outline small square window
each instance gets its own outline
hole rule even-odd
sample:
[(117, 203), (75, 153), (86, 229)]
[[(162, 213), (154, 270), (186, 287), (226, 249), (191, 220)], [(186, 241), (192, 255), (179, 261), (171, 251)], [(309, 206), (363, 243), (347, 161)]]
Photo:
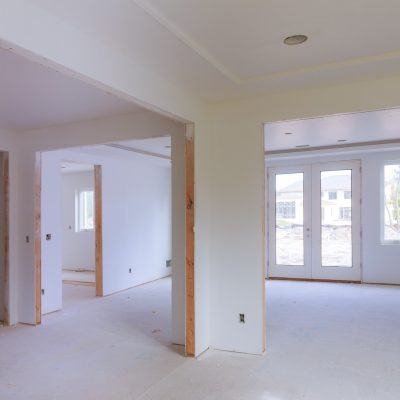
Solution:
[(78, 192), (77, 191), (76, 200), (76, 231), (86, 231), (94, 229), (94, 190), (83, 190)]
[(328, 196), (329, 200), (336, 200), (337, 198), (337, 192), (329, 192)]

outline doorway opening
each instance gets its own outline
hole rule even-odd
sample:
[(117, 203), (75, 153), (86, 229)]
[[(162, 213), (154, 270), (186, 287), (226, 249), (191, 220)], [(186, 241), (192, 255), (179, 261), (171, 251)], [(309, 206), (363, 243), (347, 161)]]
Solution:
[(268, 277), (273, 278), (293, 278), (350, 281), (361, 281), (360, 240), (361, 242), (360, 161), (338, 161), (327, 163), (313, 163), (304, 165), (273, 167), (268, 168), (267, 173), (268, 180), (269, 260)]
[(92, 164), (86, 164), (62, 161), (61, 166), (62, 186), (61, 197), (62, 249), (62, 276), (63, 288), (66, 285), (83, 285), (96, 287), (96, 282), (102, 278), (96, 279), (97, 272), (102, 272), (96, 270), (96, 243), (95, 238), (96, 224), (101, 222), (101, 213), (99, 213), (99, 218), (95, 218), (95, 212), (99, 205), (95, 203), (96, 198), (95, 194), (100, 188), (95, 186), (95, 166)]

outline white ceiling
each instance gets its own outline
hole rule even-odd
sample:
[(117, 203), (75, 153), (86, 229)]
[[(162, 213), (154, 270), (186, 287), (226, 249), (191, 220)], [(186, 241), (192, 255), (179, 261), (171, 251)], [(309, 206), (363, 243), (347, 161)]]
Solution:
[[(297, 146), (309, 145), (311, 147), (319, 147), (358, 143), (387, 141), (388, 140), (400, 140), (400, 109), (392, 109), (359, 113), (345, 114), (317, 118), (286, 121), (265, 124), (265, 151), (292, 150)], [(344, 142), (337, 142), (340, 140), (347, 140)]]
[(71, 149), (70, 151), (102, 157), (108, 157), (121, 160), (130, 160), (136, 158), (144, 159), (150, 163), (156, 165), (169, 168), (171, 165), (171, 149), (164, 146), (171, 146), (171, 138), (167, 136), (150, 138), (131, 140), (99, 145)]
[(137, 150), (166, 157), (171, 158), (171, 136), (163, 136), (161, 137), (157, 137), (145, 139), (137, 140), (132, 140), (120, 142), (116, 144), (130, 148), (133, 150)]
[(92, 86), (26, 59), (9, 51), (0, 49), (0, 128), (15, 130), (24, 130), (85, 120), (138, 111), (140, 108)]
[(89, 172), (94, 170), (94, 166), (91, 164), (78, 163), (76, 162), (63, 161), (61, 164), (61, 172), (64, 174), (68, 173), (85, 172)]
[[(133, 60), (208, 100), (218, 100), (256, 94), (262, 92), (301, 88), (398, 74), (400, 69), (399, 25), (400, 5), (399, 0), (340, 0), (332, 1), (310, 0), (218, 0), (71, 0), (67, 1), (31, 0), (42, 8), (83, 32), (122, 52)], [(294, 34), (307, 34), (310, 40), (299, 46), (285, 46), (282, 41), (285, 37)]]

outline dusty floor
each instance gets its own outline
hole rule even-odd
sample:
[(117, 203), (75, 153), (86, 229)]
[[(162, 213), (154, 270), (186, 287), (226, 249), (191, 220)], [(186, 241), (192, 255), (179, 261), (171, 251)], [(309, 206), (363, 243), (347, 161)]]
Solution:
[(267, 283), (268, 350), (266, 356), (253, 356), (208, 350), (199, 360), (184, 359), (180, 346), (169, 346), (170, 280), (165, 279), (101, 299), (95, 299), (93, 287), (68, 285), (64, 287), (64, 310), (45, 317), (43, 325), (39, 327), (20, 326), (11, 328), (0, 328), (0, 399), (39, 400), (81, 399), (86, 400), (160, 399), (165, 400), (195, 399), (220, 400), (248, 399), (277, 400), (348, 400), (398, 400), (400, 396), (400, 288), (385, 286), (353, 285), (273, 281)]

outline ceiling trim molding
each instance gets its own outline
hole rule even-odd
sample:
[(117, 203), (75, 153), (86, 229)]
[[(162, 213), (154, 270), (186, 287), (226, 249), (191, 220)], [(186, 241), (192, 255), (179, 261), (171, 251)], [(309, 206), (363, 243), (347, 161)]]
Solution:
[(128, 146), (115, 143), (111, 143), (109, 144), (105, 144), (105, 146), (114, 148), (126, 151), (128, 151), (136, 153), (143, 155), (155, 157), (167, 160), (171, 160), (171, 157), (161, 154), (148, 151), (135, 148)]
[(186, 45), (189, 47), (210, 64), (227, 78), (238, 85), (242, 83), (241, 78), (231, 71), (202, 46), (191, 37), (180, 29), (180, 28), (169, 19), (164, 16), (161, 12), (145, 0), (133, 0), (134, 2), (161, 25)]
[(264, 75), (257, 76), (250, 78), (241, 80), (241, 84), (253, 83), (280, 78), (322, 71), (327, 70), (339, 69), (348, 67), (355, 66), (377, 62), (399, 59), (400, 57), (400, 51), (393, 51), (371, 56), (359, 57), (336, 62), (315, 65), (297, 69), (283, 71)]
[(343, 68), (363, 65), (371, 63), (400, 59), (400, 51), (387, 52), (375, 55), (353, 58), (335, 62), (313, 65), (301, 68), (276, 72), (245, 78), (238, 75), (231, 70), (206, 49), (186, 33), (167, 17), (158, 9), (150, 4), (148, 0), (133, 0), (137, 6), (138, 6), (176, 37), (232, 82), (238, 85), (243, 85), (300, 75)]

